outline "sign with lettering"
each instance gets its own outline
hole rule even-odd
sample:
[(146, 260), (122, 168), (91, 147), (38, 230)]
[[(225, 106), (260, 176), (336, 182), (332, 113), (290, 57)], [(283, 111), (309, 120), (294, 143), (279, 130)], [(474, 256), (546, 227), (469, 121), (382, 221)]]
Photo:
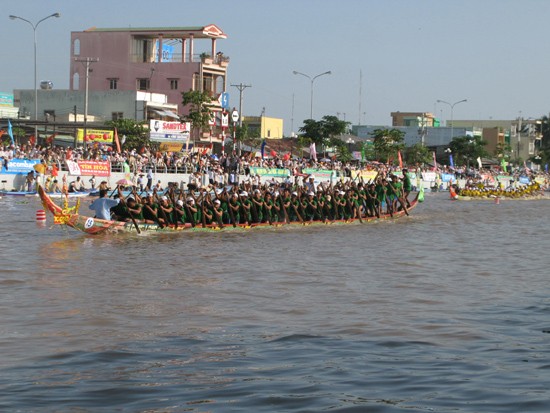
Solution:
[(180, 122), (156, 120), (150, 120), (150, 140), (158, 142), (178, 142), (185, 143), (189, 139), (191, 124), (190, 122)]
[(84, 129), (77, 129), (77, 142), (81, 143), (90, 144), (100, 143), (103, 144), (112, 145), (114, 137), (114, 131), (110, 130), (86, 129), (86, 136), (84, 136)]

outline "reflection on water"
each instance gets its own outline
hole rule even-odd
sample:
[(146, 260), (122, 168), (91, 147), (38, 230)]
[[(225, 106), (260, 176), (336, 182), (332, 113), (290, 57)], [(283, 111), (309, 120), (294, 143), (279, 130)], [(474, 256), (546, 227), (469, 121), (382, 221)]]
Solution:
[(0, 339), (2, 372), (0, 406), (3, 411), (112, 411), (113, 405), (124, 411), (176, 412), (187, 411), (331, 411), (547, 412), (549, 359), (548, 340), (550, 304), (547, 285), (550, 201), (450, 202), (447, 194), (427, 194), (427, 200), (406, 219), (364, 225), (296, 228), (235, 233), (194, 233), (100, 236), (87, 236), (55, 226), (36, 227), (33, 216), (40, 203), (1, 199), (5, 249), (0, 275), (2, 289)]

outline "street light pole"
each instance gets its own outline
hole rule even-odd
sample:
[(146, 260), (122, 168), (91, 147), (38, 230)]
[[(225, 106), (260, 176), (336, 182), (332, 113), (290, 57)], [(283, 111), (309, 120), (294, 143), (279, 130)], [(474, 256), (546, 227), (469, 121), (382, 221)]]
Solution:
[(453, 134), (454, 134), (453, 113), (454, 106), (458, 104), (463, 102), (467, 102), (467, 99), (463, 99), (452, 104), (448, 102), (441, 100), (437, 100), (437, 103), (443, 103), (449, 105), (451, 109), (451, 141), (452, 141), (454, 137)]
[(313, 119), (313, 99), (314, 81), (319, 77), (325, 75), (330, 75), (332, 71), (328, 71), (317, 75), (313, 77), (312, 77), (308, 75), (297, 71), (293, 71), (294, 76), (295, 75), (301, 75), (309, 79), (310, 81), (310, 119)]
[(38, 122), (38, 103), (37, 80), (37, 44), (36, 31), (39, 24), (45, 20), (54, 17), (59, 18), (61, 13), (54, 13), (45, 17), (38, 21), (34, 24), (30, 21), (24, 18), (17, 16), (13, 15), (9, 15), (10, 20), (21, 20), (29, 24), (33, 28), (34, 48), (34, 98), (35, 114), (34, 112), (35, 125), (34, 132), (36, 141), (38, 144), (37, 120)]

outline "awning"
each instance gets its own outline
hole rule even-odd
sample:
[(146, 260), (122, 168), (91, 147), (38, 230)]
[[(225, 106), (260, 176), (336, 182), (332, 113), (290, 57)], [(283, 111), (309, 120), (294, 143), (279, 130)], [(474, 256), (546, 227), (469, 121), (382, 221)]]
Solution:
[(169, 117), (180, 120), (179, 114), (178, 116), (175, 112), (164, 110), (156, 110), (155, 108), (154, 112), (161, 116), (165, 117)]

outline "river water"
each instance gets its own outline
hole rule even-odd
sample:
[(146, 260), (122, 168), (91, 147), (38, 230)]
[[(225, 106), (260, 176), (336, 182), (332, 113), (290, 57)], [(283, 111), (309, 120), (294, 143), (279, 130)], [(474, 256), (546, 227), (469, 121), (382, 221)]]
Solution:
[(447, 193), (429, 194), (409, 218), (361, 225), (270, 229), (245, 232), (88, 236), (52, 224), (51, 215), (45, 227), (35, 223), (35, 212), (42, 207), (37, 199), (0, 199), (2, 235), (0, 323), (0, 411), (5, 412), (419, 412), (550, 412), (550, 291), (549, 287), (550, 201), (450, 201)]

